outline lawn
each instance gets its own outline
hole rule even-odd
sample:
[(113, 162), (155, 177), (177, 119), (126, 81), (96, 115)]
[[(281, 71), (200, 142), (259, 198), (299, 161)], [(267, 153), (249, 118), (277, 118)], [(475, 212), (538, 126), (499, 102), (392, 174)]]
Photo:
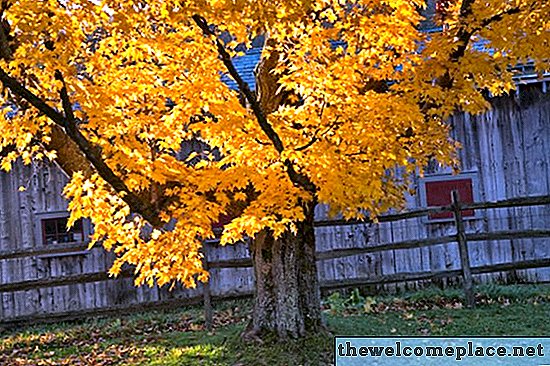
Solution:
[[(250, 301), (235, 301), (217, 304), (214, 331), (210, 332), (203, 329), (201, 307), (188, 308), (165, 312), (151, 312), (116, 318), (95, 319), (74, 323), (36, 326), (0, 333), (0, 365), (219, 365), (331, 365), (333, 338), (328, 335), (320, 335), (303, 340), (280, 343), (268, 341), (261, 345), (254, 343), (245, 343), (238, 337), (246, 323), (250, 306)], [(476, 309), (464, 309), (460, 290), (444, 290), (430, 289), (398, 296), (363, 297), (356, 291), (346, 295), (332, 295), (325, 299), (324, 305), (328, 328), (336, 335), (550, 335), (550, 286), (519, 285), (515, 286), (493, 286), (478, 286)]]

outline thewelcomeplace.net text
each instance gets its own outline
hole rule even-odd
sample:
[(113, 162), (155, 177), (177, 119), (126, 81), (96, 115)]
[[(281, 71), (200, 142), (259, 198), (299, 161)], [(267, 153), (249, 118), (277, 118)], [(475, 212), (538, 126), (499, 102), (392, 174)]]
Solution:
[(439, 346), (402, 346), (401, 342), (397, 341), (394, 346), (362, 346), (358, 347), (354, 346), (349, 341), (344, 344), (339, 344), (336, 351), (339, 357), (379, 357), (383, 356), (390, 357), (419, 357), (423, 356), (432, 357), (454, 357), (458, 362), (466, 357), (483, 357), (487, 356), (492, 357), (544, 357), (544, 346), (540, 343), (533, 346), (497, 346), (474, 346), (473, 342), (469, 341), (466, 346), (449, 346), (445, 347)]
[(436, 364), (442, 366), (460, 364), (464, 365), (483, 364), (487, 366), (500, 365), (504, 362), (515, 366), (532, 365), (550, 365), (550, 337), (516, 337), (512, 336), (494, 337), (362, 337), (358, 336), (344, 337), (337, 336), (334, 345), (335, 366), (353, 366), (369, 364), (375, 364), (380, 366), (407, 365), (415, 366)]

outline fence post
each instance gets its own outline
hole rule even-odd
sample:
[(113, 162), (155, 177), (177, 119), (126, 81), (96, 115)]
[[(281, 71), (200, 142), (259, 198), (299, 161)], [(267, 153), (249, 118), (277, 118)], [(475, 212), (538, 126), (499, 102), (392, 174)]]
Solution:
[(465, 233), (464, 224), (461, 211), (459, 193), (455, 190), (451, 191), (452, 207), (457, 230), (457, 240), (459, 249), (463, 278), (464, 290), (467, 308), (473, 308), (475, 305), (475, 299), (473, 289), (473, 283), (466, 237)]
[[(211, 298), (210, 277), (207, 282), (203, 284), (203, 296), (204, 310), (205, 326), (208, 331), (212, 331), (213, 321), (213, 311)], [(208, 244), (204, 242), (203, 247), (203, 251), (204, 255), (203, 260), (203, 268), (207, 271), (209, 270), (208, 259)]]

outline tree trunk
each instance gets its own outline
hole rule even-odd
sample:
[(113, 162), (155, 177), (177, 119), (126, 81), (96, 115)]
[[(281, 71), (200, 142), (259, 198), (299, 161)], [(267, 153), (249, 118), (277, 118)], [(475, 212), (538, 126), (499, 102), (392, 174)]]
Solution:
[(308, 334), (313, 334), (324, 328), (322, 323), (320, 301), (320, 293), (315, 256), (315, 240), (313, 223), (314, 217), (314, 204), (309, 203), (305, 205), (306, 220), (297, 224), (297, 233), (288, 232), (275, 239), (272, 232), (265, 230), (258, 234), (253, 240), (251, 246), (256, 284), (255, 301), (251, 323), (243, 336), (257, 336), (262, 337), (269, 334), (274, 334), (279, 338), (302, 337)]

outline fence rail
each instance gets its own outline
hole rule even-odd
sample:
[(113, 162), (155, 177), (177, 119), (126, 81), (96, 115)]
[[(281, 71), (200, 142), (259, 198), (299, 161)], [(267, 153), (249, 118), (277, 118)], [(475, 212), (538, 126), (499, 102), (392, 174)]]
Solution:
[[(462, 276), (462, 269), (453, 270), (430, 272), (400, 273), (388, 275), (340, 280), (327, 281), (321, 284), (322, 289), (340, 289), (365, 286), (414, 281), (430, 280)], [(475, 267), (471, 268), (472, 274), (482, 274), (515, 270), (541, 268), (550, 266), (550, 258), (548, 259), (541, 259), (509, 263), (505, 263)]]
[[(445, 205), (434, 207), (422, 208), (401, 213), (381, 215), (375, 220), (368, 218), (361, 220), (320, 220), (315, 223), (316, 227), (343, 225), (352, 225), (381, 222), (390, 222), (427, 216), (431, 214), (453, 212), (453, 205)], [(488, 209), (521, 207), (546, 205), (550, 205), (550, 195), (543, 195), (541, 196), (534, 196), (508, 199), (496, 201), (491, 201), (472, 203), (461, 203), (461, 210)]]
[(54, 246), (50, 246), (41, 248), (33, 248), (21, 250), (0, 251), (0, 260), (5, 260), (21, 258), (37, 256), (61, 255), (62, 254), (78, 252), (85, 252), (88, 248), (88, 244), (82, 243), (71, 243), (69, 244), (58, 244)]
[[(421, 239), (398, 241), (365, 247), (343, 248), (316, 252), (317, 261), (324, 261), (360, 255), (398, 250), (415, 249), (454, 243), (459, 243), (462, 264), (460, 269), (420, 272), (405, 272), (339, 280), (321, 281), (322, 289), (335, 289), (402, 282), (430, 280), (462, 276), (469, 307), (474, 305), (472, 287), (472, 275), (527, 269), (550, 267), (550, 258), (528, 260), (471, 267), (467, 252), (468, 242), (481, 241), (491, 241), (550, 237), (550, 229), (511, 230), (479, 233), (465, 233), (461, 211), (471, 210), (550, 205), (550, 196), (544, 196), (517, 198), (499, 201), (468, 204), (460, 204), (459, 197), (455, 196), (451, 205), (429, 208), (394, 214), (380, 216), (377, 220), (353, 221), (333, 220), (316, 222), (315, 227), (354, 225), (381, 222), (394, 222), (412, 218), (417, 218), (436, 213), (452, 212), (454, 216), (454, 224), (457, 229), (455, 234)], [(106, 272), (94, 272), (67, 276), (57, 276), (0, 284), (0, 294), (41, 288), (107, 281), (111, 278)], [(84, 253), (87, 249), (87, 244), (71, 244), (45, 248), (7, 251), (0, 252), (0, 260), (57, 255), (79, 252)], [(253, 265), (250, 257), (229, 259), (209, 260), (204, 265), (210, 269), (248, 268)], [(210, 285), (202, 287), (202, 293), (199, 297), (204, 302), (207, 325), (211, 325), (212, 313), (211, 301), (224, 298), (219, 295), (215, 296), (211, 293)], [(175, 299), (152, 303), (116, 307), (110, 310), (133, 309), (144, 309), (148, 306), (188, 303), (197, 303), (197, 296), (182, 300)], [(46, 318), (52, 319), (53, 314), (0, 320), (0, 325), (13, 324), (31, 320), (40, 321)], [(110, 308), (80, 310), (77, 314), (99, 314), (108, 313)], [(132, 278), (133, 269), (124, 269), (118, 278)], [(70, 318), (75, 314), (64, 312), (54, 315), (55, 319)], [(236, 294), (229, 294), (233, 298)]]

